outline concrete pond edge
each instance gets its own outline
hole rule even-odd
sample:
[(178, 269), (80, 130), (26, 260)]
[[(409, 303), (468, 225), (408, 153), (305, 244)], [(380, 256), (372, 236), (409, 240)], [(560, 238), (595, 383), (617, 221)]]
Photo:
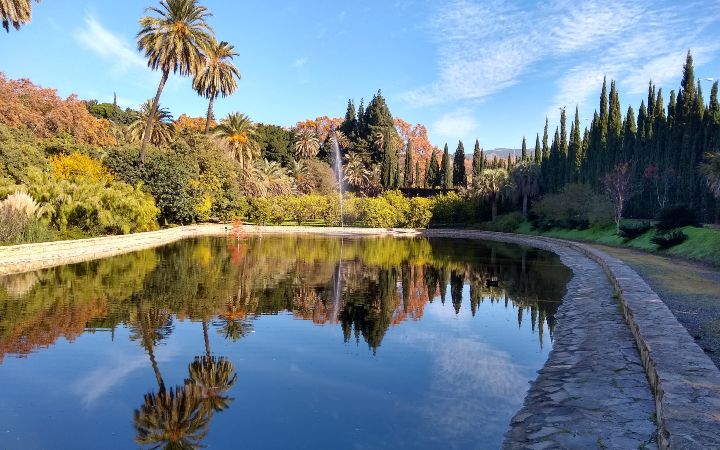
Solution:
[[(380, 235), (471, 238), (516, 243), (551, 250), (557, 245), (567, 246), (580, 252), (601, 266), (614, 286), (624, 318), (633, 336), (655, 399), (659, 447), (664, 449), (707, 448), (720, 448), (720, 372), (659, 297), (635, 271), (618, 259), (585, 244), (553, 238), (472, 230), (435, 229), (431, 230), (244, 226), (242, 232), (249, 234), (293, 234), (298, 233), (331, 235), (336, 234), (361, 236)], [(204, 236), (223, 236), (230, 232), (228, 225), (197, 225), (129, 235), (0, 247), (0, 276), (108, 257), (124, 253), (151, 248), (188, 238)]]

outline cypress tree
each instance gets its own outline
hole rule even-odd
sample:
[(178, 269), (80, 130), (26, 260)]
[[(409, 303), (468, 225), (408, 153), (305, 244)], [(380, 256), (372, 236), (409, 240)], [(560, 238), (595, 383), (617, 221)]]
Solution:
[(414, 183), (414, 187), (421, 187), (420, 180), (420, 165), (419, 161), (415, 161), (415, 172)]
[(568, 168), (566, 176), (566, 182), (570, 183), (579, 181), (579, 172), (582, 161), (582, 154), (581, 147), (582, 145), (580, 133), (580, 123), (578, 106), (576, 106), (574, 121), (571, 126), (571, 135), (568, 150)]
[(587, 171), (586, 173), (587, 159), (588, 149), (591, 140), (590, 136), (591, 136), (589, 129), (586, 127), (584, 131), (581, 148), (581, 153), (579, 157), (580, 163), (578, 170), (578, 181), (582, 183), (588, 182)]
[(542, 153), (540, 141), (539, 134), (536, 134), (536, 141), (534, 151), (534, 162), (539, 165), (542, 159)]
[(608, 112), (608, 100), (606, 79), (604, 76), (601, 93), (599, 123), (598, 135), (599, 139), (597, 145), (596, 151), (597, 155), (595, 179), (606, 173), (607, 149), (608, 121), (609, 123)]
[(566, 108), (563, 107), (561, 111), (560, 122), (560, 131), (559, 152), (556, 170), (557, 170), (556, 179), (556, 189), (559, 189), (564, 183), (567, 178), (568, 160), (568, 148), (566, 124), (567, 120), (566, 113)]
[(472, 181), (475, 185), (482, 172), (483, 168), (484, 158), (483, 153), (478, 140), (476, 140), (473, 152), (472, 173)]
[(440, 167), (438, 161), (436, 151), (435, 153), (434, 149), (428, 167), (427, 178), (426, 183), (428, 187), (434, 187), (439, 186), (440, 182)]
[(605, 172), (610, 171), (619, 160), (619, 155), (622, 151), (622, 143), (621, 139), (622, 127), (622, 116), (620, 108), (620, 103), (615, 81), (613, 79), (611, 83), (609, 103), (610, 107), (608, 121), (607, 148), (607, 158), (605, 162)]
[(542, 143), (542, 159), (545, 160), (549, 158), (548, 133), (548, 119), (546, 116), (546, 118)]
[(449, 149), (447, 143), (446, 143), (444, 147), (440, 172), (440, 184), (443, 189), (450, 189), (452, 186), (452, 169), (450, 165)]
[(413, 187), (413, 152), (412, 143), (409, 139), (406, 146), (404, 166), (404, 176), (405, 174), (404, 182), (404, 186), (408, 188)]
[(636, 139), (637, 129), (634, 114), (633, 106), (629, 106), (628, 108), (623, 126), (622, 135), (622, 150), (619, 155), (617, 161), (621, 163), (635, 163), (636, 171), (636, 176), (641, 174), (637, 171), (643, 170), (640, 164), (636, 164), (641, 161), (633, 161), (633, 153), (636, 147)]
[(386, 129), (384, 133), (384, 149), (381, 162), (381, 183), (384, 189), (391, 189), (397, 187), (397, 152), (393, 145), (390, 130)]
[(521, 148), (521, 158), (523, 161), (527, 160), (528, 157), (527, 152), (527, 146), (525, 137), (523, 136)]
[(365, 138), (366, 136), (366, 131), (364, 117), (365, 119), (365, 113), (364, 100), (365, 99), (361, 98), (357, 114), (357, 118), (356, 122), (357, 124), (356, 129), (356, 133), (358, 137)]
[(467, 187), (467, 178), (465, 164), (465, 154), (463, 142), (459, 140), (458, 146), (455, 152), (454, 156), (453, 171), (452, 182), (455, 187)]
[(352, 99), (349, 99), (347, 108), (344, 120), (339, 129), (350, 139), (354, 139), (358, 125), (357, 120), (357, 116), (354, 103)]

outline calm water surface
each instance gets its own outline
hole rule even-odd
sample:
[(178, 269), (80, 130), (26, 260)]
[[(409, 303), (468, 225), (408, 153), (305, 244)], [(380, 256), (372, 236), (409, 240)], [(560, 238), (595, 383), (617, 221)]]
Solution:
[(555, 312), (571, 274), (553, 254), (519, 246), (467, 240), (315, 237), (262, 237), (245, 239), (203, 238), (102, 260), (0, 278), (0, 448), (27, 449), (197, 448), (358, 449), (403, 448), (498, 448), (512, 415), (521, 407), (528, 386), (550, 351)]

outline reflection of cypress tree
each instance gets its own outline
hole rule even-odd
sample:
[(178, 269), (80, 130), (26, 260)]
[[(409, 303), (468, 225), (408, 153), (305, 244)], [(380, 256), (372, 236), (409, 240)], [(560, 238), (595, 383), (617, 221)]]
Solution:
[(477, 287), (477, 284), (471, 282), (470, 287), (470, 292), (471, 312), (473, 317), (475, 316), (478, 306), (482, 298), (482, 290)]
[(463, 291), (464, 279), (465, 275), (463, 271), (452, 270), (450, 278), (451, 300), (456, 313), (459, 314), (461, 308), (462, 302), (462, 295)]
[(430, 265), (425, 265), (423, 268), (423, 278), (429, 300), (432, 304), (434, 298), (437, 291), (439, 275), (438, 270), (434, 267)]
[(408, 310), (408, 305), (410, 297), (411, 273), (411, 269), (409, 263), (406, 261), (404, 261), (401, 268), (402, 274), (401, 282), (402, 290), (403, 308), (406, 313)]
[(444, 306), (446, 298), (448, 283), (448, 273), (447, 268), (444, 266), (439, 269), (439, 282), (441, 301)]

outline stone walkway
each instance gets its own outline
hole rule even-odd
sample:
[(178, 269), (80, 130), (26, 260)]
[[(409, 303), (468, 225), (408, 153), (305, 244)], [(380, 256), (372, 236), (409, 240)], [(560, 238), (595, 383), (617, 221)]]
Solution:
[(539, 371), (539, 376), (532, 384), (525, 401), (525, 405), (513, 419), (504, 444), (505, 449), (652, 449), (656, 447), (655, 403), (632, 336), (617, 305), (612, 286), (600, 266), (575, 250), (567, 248), (553, 248), (560, 255), (563, 263), (573, 270), (574, 274), (557, 316), (557, 324), (554, 335), (554, 347), (544, 368)]

